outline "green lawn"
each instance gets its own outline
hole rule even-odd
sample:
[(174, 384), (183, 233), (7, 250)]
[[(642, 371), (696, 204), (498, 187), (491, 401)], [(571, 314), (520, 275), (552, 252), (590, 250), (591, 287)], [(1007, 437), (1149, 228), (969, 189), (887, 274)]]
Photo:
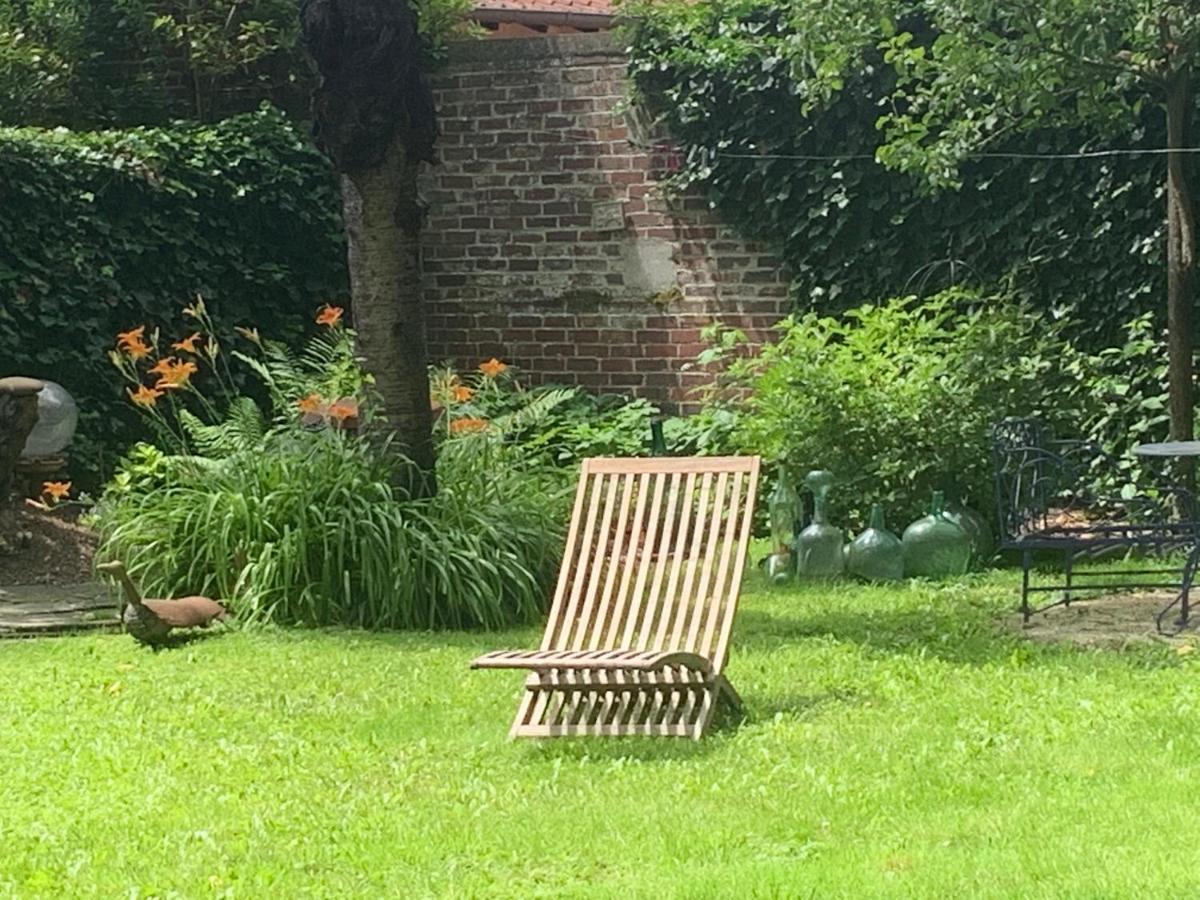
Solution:
[(748, 704), (749, 720), (699, 743), (662, 740), (507, 742), (506, 733), (522, 679), (517, 673), (467, 671), (468, 660), (482, 650), (535, 642), (534, 628), (505, 634), (229, 633), (156, 655), (121, 635), (0, 643), (0, 896), (31, 897), (423, 897), (1071, 897), (1194, 896), (1200, 891), (1200, 852), (1195, 849), (1200, 742), (1195, 656), (1149, 647), (1118, 652), (1031, 646), (993, 624), (1013, 603), (1015, 578), (1006, 574), (946, 588), (769, 590), (749, 585), (737, 623), (729, 673)]

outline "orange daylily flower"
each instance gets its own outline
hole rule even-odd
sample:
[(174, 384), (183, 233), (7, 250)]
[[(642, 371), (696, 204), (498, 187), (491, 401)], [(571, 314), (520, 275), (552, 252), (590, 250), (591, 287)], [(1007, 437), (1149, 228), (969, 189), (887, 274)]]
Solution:
[(467, 402), (473, 397), (474, 391), (469, 387), (462, 385), (458, 385), (452, 388), (453, 399), (458, 402)]
[(509, 366), (495, 358), (493, 358), (479, 365), (479, 370), (486, 378), (496, 378), (507, 370)]
[(342, 401), (333, 404), (329, 409), (329, 416), (340, 423), (349, 418), (355, 418), (358, 414), (358, 405), (352, 401)]
[(487, 428), (489, 424), (488, 420), (479, 418), (465, 417), (452, 421), (449, 426), (449, 431), (454, 434), (479, 431)]
[(144, 385), (140, 385), (136, 392), (129, 390), (128, 392), (133, 403), (146, 408), (153, 407), (160, 396), (164, 395), (162, 390)]
[(166, 357), (161, 359), (152, 367), (148, 370), (148, 374), (157, 374), (161, 376), (165, 376), (169, 374), (177, 362), (176, 357)]
[[(189, 361), (180, 362), (170, 358), (170, 364), (154, 386), (158, 391), (183, 387), (187, 384), (191, 376), (199, 370), (196, 364)], [(158, 364), (151, 371), (159, 369)]]
[(191, 354), (197, 354), (197, 349), (196, 344), (201, 338), (201, 332), (196, 332), (191, 335), (179, 341), (172, 344), (172, 349), (174, 349)]
[(150, 355), (151, 348), (145, 344), (143, 337), (146, 326), (143, 325), (128, 331), (118, 333), (117, 338), (118, 347), (135, 361)]
[(65, 499), (69, 496), (72, 484), (70, 481), (64, 482), (48, 481), (43, 483), (43, 494), (57, 501)]
[(330, 304), (325, 304), (319, 312), (315, 320), (317, 324), (333, 327), (339, 323), (344, 312), (344, 308), (331, 306)]
[(127, 331), (118, 333), (117, 338), (118, 346), (124, 348), (132, 343), (141, 343), (147, 326), (143, 325)]
[(317, 393), (312, 393), (307, 396), (299, 400), (297, 404), (300, 411), (306, 414), (319, 412), (323, 404), (321, 397)]

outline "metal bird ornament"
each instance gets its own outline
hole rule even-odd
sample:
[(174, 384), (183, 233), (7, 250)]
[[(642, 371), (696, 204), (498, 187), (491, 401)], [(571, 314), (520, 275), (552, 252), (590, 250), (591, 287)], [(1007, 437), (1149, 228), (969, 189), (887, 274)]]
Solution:
[(202, 596), (190, 596), (177, 599), (144, 599), (121, 562), (113, 561), (97, 565), (97, 569), (113, 576), (120, 582), (123, 592), (122, 620), (127, 632), (140, 643), (155, 646), (167, 643), (172, 629), (207, 627), (214, 620), (224, 620), (227, 615), (226, 608), (216, 601)]

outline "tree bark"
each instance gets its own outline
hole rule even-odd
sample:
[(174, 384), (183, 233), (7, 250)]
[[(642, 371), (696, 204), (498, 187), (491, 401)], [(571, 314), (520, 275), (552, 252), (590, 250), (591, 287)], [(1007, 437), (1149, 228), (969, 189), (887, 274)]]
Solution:
[[(1176, 440), (1194, 440), (1192, 310), (1195, 288), (1195, 225), (1193, 201), (1186, 152), (1168, 152), (1167, 192), (1168, 238), (1167, 257), (1168, 275), (1167, 294), (1170, 436)], [(1167, 85), (1166, 109), (1168, 132), (1168, 150), (1187, 148), (1192, 114), (1190, 68), (1185, 66), (1174, 72)]]
[(425, 476), (423, 484), (414, 486), (421, 494), (433, 491), (434, 455), (421, 282), (419, 235), (423, 214), (417, 195), (416, 180), (420, 161), (409, 157), (401, 142), (394, 141), (379, 165), (342, 176), (342, 190), (355, 328), (367, 371), (373, 376), (390, 429), (394, 431), (400, 450), (416, 464), (417, 471)]
[(314, 136), (342, 175), (344, 218), (348, 236), (353, 316), (367, 370), (371, 373), (398, 448), (415, 464), (409, 471), (397, 470), (396, 485), (424, 495), (436, 490), (418, 240), (423, 214), (417, 195), (417, 177), (420, 161), (433, 162), (437, 126), (433, 97), (421, 68), (423, 56), (416, 14), (407, 0), (303, 0), (300, 11), (304, 44), (322, 75), (313, 97)]

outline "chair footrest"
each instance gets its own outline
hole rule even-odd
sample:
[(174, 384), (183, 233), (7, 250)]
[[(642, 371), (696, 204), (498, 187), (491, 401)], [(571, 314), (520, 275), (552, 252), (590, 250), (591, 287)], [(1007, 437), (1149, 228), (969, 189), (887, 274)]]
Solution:
[(517, 669), (537, 671), (570, 670), (654, 671), (677, 666), (706, 674), (712, 671), (711, 662), (704, 657), (690, 652), (670, 650), (656, 651), (618, 649), (612, 650), (567, 651), (551, 650), (527, 651), (495, 651), (472, 660), (471, 667), (478, 669)]

